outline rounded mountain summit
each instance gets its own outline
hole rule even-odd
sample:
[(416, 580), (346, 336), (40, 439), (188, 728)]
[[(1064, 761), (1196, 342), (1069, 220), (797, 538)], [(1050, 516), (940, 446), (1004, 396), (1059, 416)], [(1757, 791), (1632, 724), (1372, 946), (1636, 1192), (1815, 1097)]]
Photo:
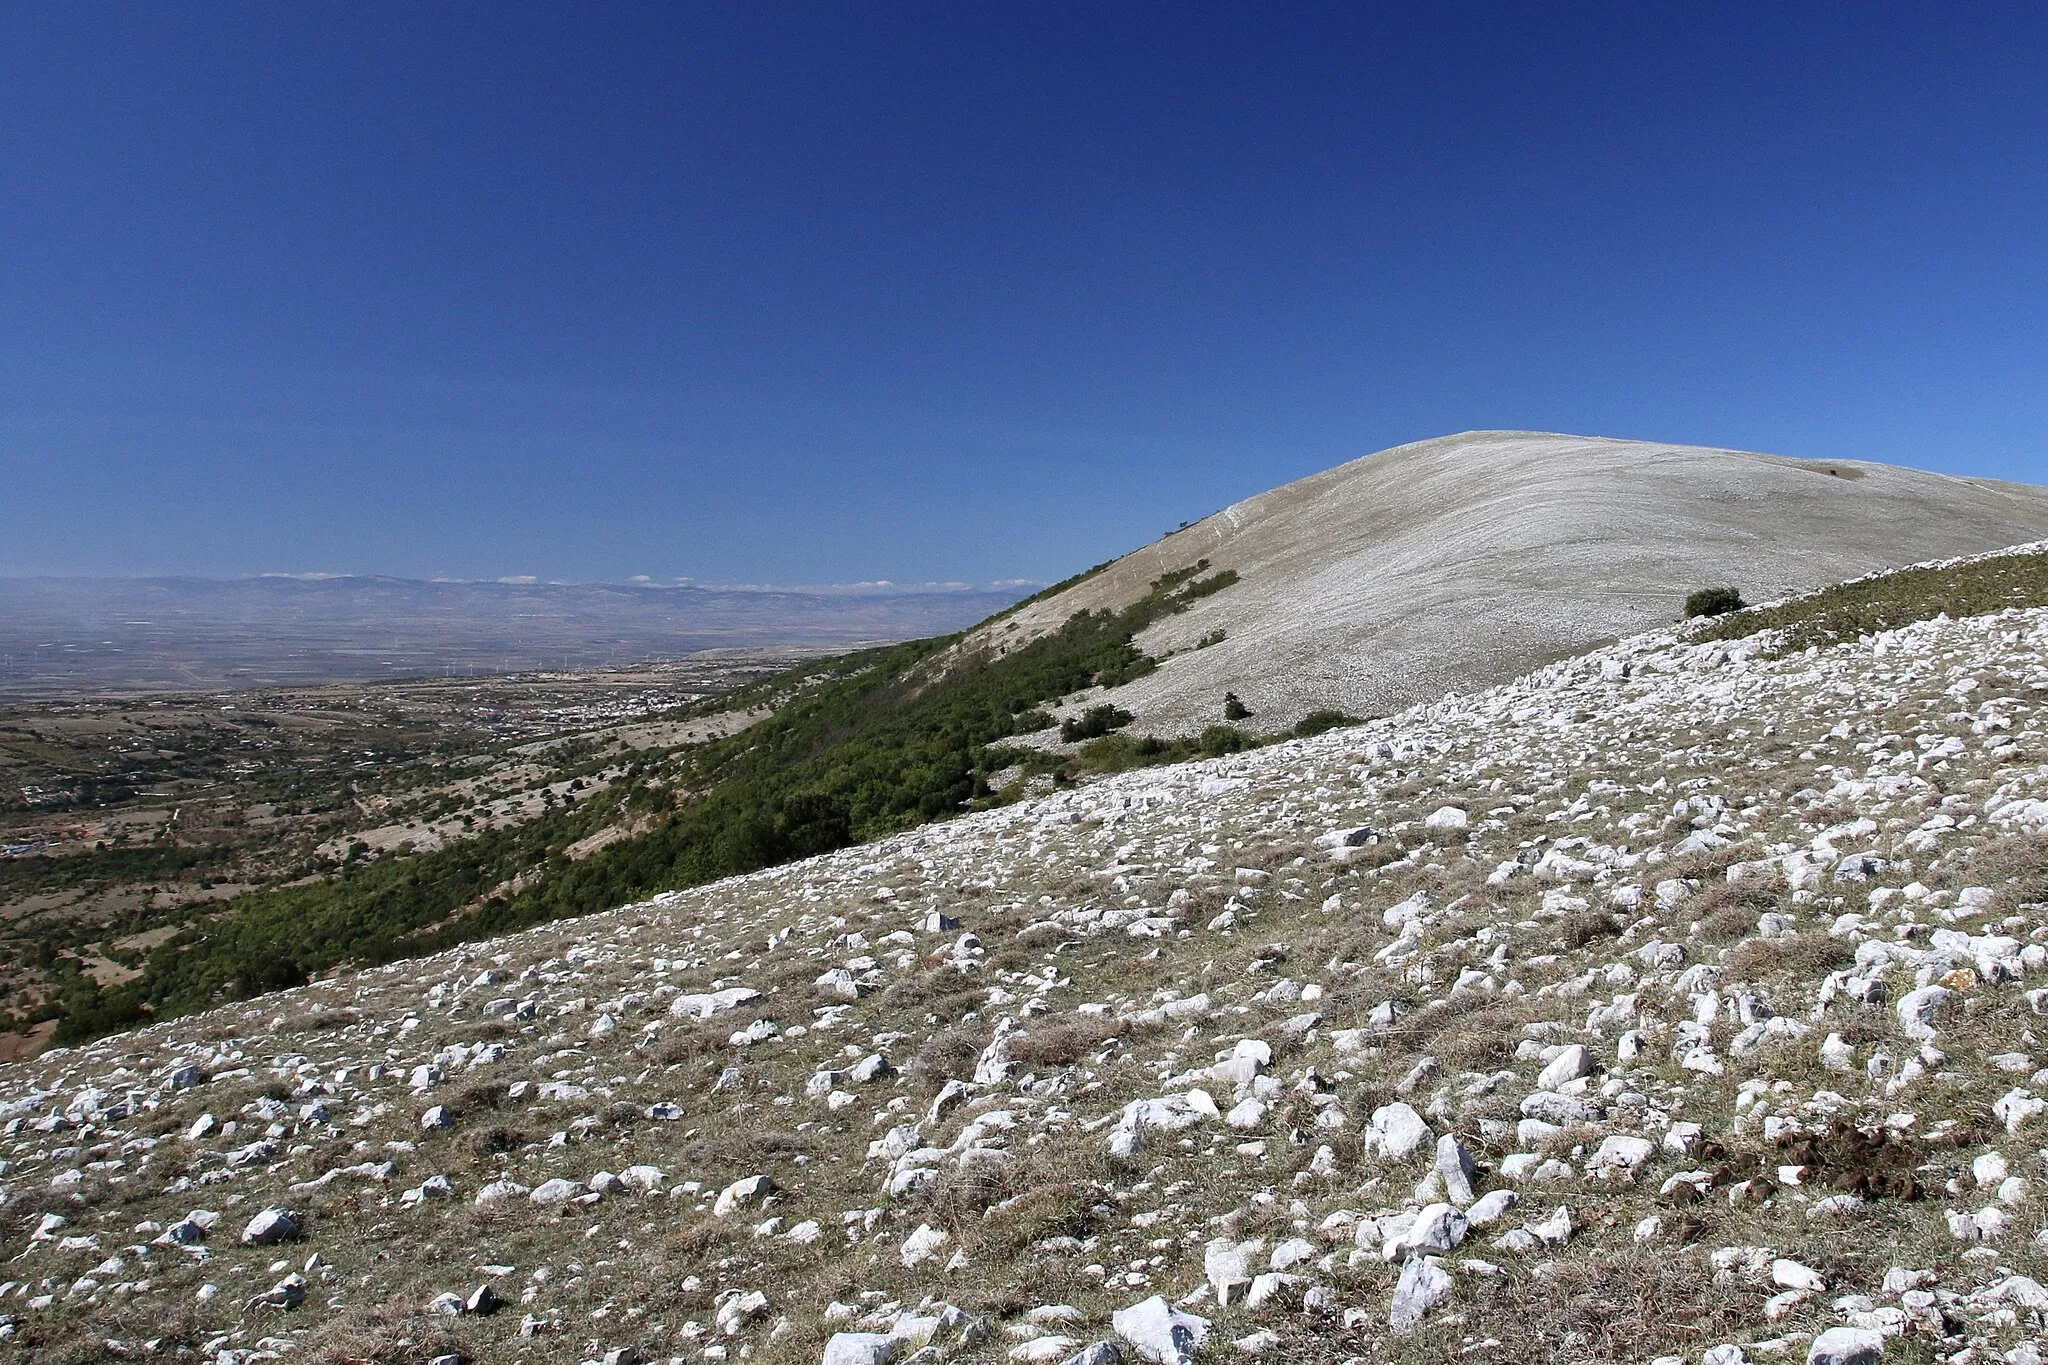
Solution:
[(1271, 733), (1320, 708), (1367, 716), (1502, 682), (1547, 662), (1678, 620), (1689, 592), (1730, 584), (1756, 604), (1880, 570), (2048, 538), (2048, 488), (1854, 461), (1809, 460), (1730, 450), (1545, 433), (1483, 430), (1383, 450), (1237, 503), (970, 632), (959, 648), (969, 655), (1001, 654), (1086, 610), (1117, 610), (1143, 597), (1156, 578), (1206, 562), (1205, 575), (1234, 570), (1238, 581), (1145, 628), (1136, 643), (1161, 666), (1105, 695), (1099, 688), (1065, 700), (1062, 716), (1109, 697), (1136, 716), (1133, 732), (1186, 735), (1223, 720), (1223, 693), (1234, 692), (1253, 713), (1250, 727)]

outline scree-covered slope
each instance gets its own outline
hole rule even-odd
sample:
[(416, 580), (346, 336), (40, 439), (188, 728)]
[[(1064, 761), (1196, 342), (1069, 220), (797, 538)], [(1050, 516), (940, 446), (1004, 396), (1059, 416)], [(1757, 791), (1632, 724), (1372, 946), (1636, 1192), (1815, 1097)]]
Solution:
[(1658, 632), (1384, 720), (1209, 762), (1140, 771), (813, 859), (218, 1009), (0, 1068), (0, 1340), (35, 1361), (787, 1361), (831, 1365), (965, 1361), (1826, 1361), (2039, 1359), (2048, 1138), (2048, 608), (1946, 618), (1938, 601), (1967, 580), (1995, 599), (2039, 576), (2024, 555), (1929, 582), (1923, 620), (1836, 641)]

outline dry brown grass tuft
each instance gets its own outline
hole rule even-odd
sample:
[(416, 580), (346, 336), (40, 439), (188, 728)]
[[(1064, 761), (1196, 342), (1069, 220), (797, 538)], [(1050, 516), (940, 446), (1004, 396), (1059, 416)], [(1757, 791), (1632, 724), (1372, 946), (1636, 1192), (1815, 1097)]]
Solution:
[(1625, 927), (1620, 919), (1613, 914), (1595, 910), (1585, 910), (1569, 915), (1560, 923), (1559, 934), (1560, 943), (1564, 951), (1576, 951), (1604, 939), (1618, 937)]
[(422, 1365), (442, 1355), (457, 1354), (466, 1359), (483, 1358), (469, 1334), (445, 1318), (430, 1317), (421, 1306), (399, 1302), (344, 1308), (309, 1331), (292, 1358), (308, 1365)]
[(937, 1179), (922, 1187), (918, 1193), (923, 1218), (948, 1229), (962, 1242), (979, 1232), (983, 1215), (997, 1205), (1019, 1194), (1022, 1177), (1015, 1162), (981, 1161), (950, 1167)]
[(722, 1056), (731, 1050), (730, 1038), (732, 1033), (745, 1027), (745, 1021), (731, 1022), (727, 1015), (715, 1020), (688, 1021), (665, 1031), (651, 1053), (652, 1061), (661, 1066), (683, 1064), (715, 1056)]
[(533, 1134), (521, 1129), (499, 1125), (486, 1128), (473, 1129), (459, 1135), (454, 1142), (456, 1151), (473, 1163), (486, 1161), (495, 1156), (516, 1151), (537, 1140)]
[(0, 1232), (11, 1241), (26, 1234), (46, 1214), (55, 1213), (75, 1221), (87, 1202), (76, 1193), (51, 1189), (46, 1186), (17, 1191), (0, 1204)]
[(909, 1064), (908, 1073), (927, 1090), (937, 1090), (946, 1080), (963, 1076), (971, 1070), (984, 1044), (980, 1034), (967, 1027), (956, 1027), (937, 1031), (930, 1036)]
[(316, 1006), (314, 1009), (289, 1021), (285, 1027), (286, 1032), (315, 1032), (348, 1027), (362, 1022), (362, 1016), (359, 1011), (352, 1009), (332, 1009)]
[(1782, 973), (1816, 979), (1854, 962), (1854, 950), (1848, 943), (1822, 932), (1808, 932), (1784, 937), (1748, 939), (1728, 952), (1722, 960), (1725, 978), (1731, 980), (1759, 980)]
[(449, 1094), (441, 1103), (458, 1119), (498, 1110), (510, 1103), (508, 1083), (499, 1081), (476, 1081), (465, 1085)]
[(2048, 901), (2048, 835), (2011, 835), (1990, 840), (1972, 850), (1966, 866), (1969, 881), (1991, 886), (2008, 909), (2022, 903)]
[(1777, 892), (1755, 884), (1728, 885), (1725, 881), (1710, 886), (1686, 903), (1687, 910), (1698, 918), (1702, 937), (1715, 941), (1735, 939), (1753, 932), (1761, 915), (1780, 906), (1780, 898)]
[(1122, 1035), (1123, 1029), (1116, 1021), (1102, 1016), (1080, 1016), (1073, 1019), (1043, 1025), (1015, 1037), (1010, 1043), (1009, 1056), (1029, 1068), (1063, 1067), (1073, 1065), (1111, 1040)]
[(1438, 1035), (1429, 1042), (1429, 1049), (1446, 1071), (1493, 1071), (1509, 1064), (1522, 1035), (1521, 1027), (1538, 1016), (1534, 1005), (1526, 998), (1504, 1001), (1488, 1001), (1481, 1007), (1445, 1021)]
[(879, 1003), (885, 1011), (920, 1010), (944, 1020), (952, 1020), (974, 1009), (981, 1003), (985, 990), (974, 978), (949, 967), (939, 967), (906, 976), (893, 982), (882, 992)]
[[(1486, 1358), (1501, 1361), (1541, 1361), (1572, 1365), (1648, 1359), (1659, 1354), (1691, 1354), (1720, 1339), (1739, 1310), (1750, 1309), (1753, 1295), (1740, 1287), (1717, 1285), (1700, 1258), (1674, 1255), (1669, 1249), (1627, 1248), (1553, 1260), (1542, 1275), (1513, 1274), (1487, 1280), (1468, 1280), (1473, 1306), (1484, 1312), (1487, 1331), (1501, 1342)], [(1439, 1361), (1459, 1355), (1455, 1326), (1447, 1324), (1421, 1332), (1397, 1346), (1396, 1361)]]
[(1085, 1238), (1099, 1230), (1104, 1218), (1097, 1210), (1111, 1197), (1108, 1187), (1087, 1181), (1065, 1181), (1032, 1187), (989, 1208), (983, 1215), (977, 1237), (981, 1247), (994, 1254), (1011, 1255), (1036, 1242), (1056, 1236)]

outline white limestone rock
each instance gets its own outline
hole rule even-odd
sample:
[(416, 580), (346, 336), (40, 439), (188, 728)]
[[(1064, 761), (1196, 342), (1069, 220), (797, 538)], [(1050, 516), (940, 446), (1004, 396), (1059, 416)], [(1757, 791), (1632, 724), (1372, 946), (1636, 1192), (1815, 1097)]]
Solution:
[(1140, 1357), (1157, 1365), (1187, 1365), (1200, 1350), (1208, 1337), (1209, 1320), (1174, 1309), (1164, 1297), (1156, 1295), (1112, 1313), (1112, 1325), (1115, 1331), (1136, 1350)]

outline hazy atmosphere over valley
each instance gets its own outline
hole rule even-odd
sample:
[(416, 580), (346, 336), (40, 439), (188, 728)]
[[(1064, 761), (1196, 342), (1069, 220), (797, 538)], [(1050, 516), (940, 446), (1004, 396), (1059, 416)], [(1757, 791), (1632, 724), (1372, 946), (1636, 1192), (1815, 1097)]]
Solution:
[(325, 11), (206, 3), (25, 9), (1, 44), (0, 531), (0, 1359), (236, 1365), (1226, 1365), (1230, 1362), (2042, 1365), (2048, 1358), (2048, 189), (2048, 20), (2027, 6), (1612, 6), (367, 6)]

